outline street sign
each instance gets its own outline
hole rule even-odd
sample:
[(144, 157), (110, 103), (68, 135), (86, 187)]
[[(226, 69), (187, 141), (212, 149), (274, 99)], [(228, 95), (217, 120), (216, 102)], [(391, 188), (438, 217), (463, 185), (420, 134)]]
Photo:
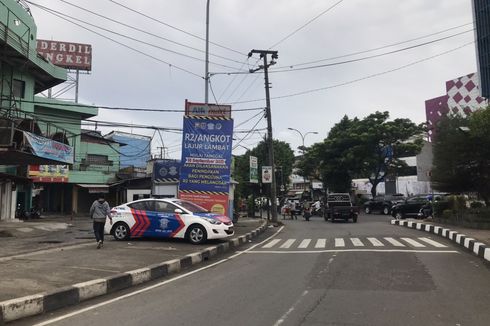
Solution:
[(250, 168), (249, 179), (250, 179), (250, 183), (258, 183), (258, 158), (254, 156), (250, 156), (250, 160), (249, 164)]
[(272, 166), (262, 166), (262, 183), (272, 183)]

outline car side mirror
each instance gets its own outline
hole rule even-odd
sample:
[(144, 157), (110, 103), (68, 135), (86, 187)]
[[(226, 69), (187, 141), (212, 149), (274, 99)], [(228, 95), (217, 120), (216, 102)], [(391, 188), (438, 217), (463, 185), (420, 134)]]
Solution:
[(174, 210), (174, 213), (179, 214), (185, 213), (180, 209), (178, 208)]

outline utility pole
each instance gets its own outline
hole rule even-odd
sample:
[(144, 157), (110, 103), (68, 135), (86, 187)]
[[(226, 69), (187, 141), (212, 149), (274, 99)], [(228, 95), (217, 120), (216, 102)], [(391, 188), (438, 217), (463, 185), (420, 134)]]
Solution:
[[(276, 63), (274, 60), (278, 58), (278, 51), (262, 50), (258, 50), (252, 49), (248, 55), (250, 57), (254, 54), (259, 54), (263, 61), (263, 65), (261, 65), (256, 69), (250, 69), (250, 73), (252, 73), (264, 69), (266, 100), (267, 131), (268, 139), (267, 138), (268, 154), (268, 163), (271, 167), (272, 171), (272, 176), (270, 194), (272, 223), (277, 223), (278, 221), (277, 217), (276, 188), (275, 166), (274, 155), (272, 129), (271, 109), (270, 102), (270, 94), (269, 89), (270, 87), (268, 75), (268, 68)], [(271, 59), (270, 63), (267, 63), (267, 55), (271, 55)]]
[(161, 159), (165, 159), (165, 155), (164, 151), (165, 147), (163, 146), (161, 147), (157, 147), (157, 149), (160, 149), (160, 157)]
[(208, 104), (209, 98), (209, 14), (210, 0), (207, 0), (206, 11), (206, 39), (205, 60), (205, 74), (204, 78), (205, 82), (205, 104)]

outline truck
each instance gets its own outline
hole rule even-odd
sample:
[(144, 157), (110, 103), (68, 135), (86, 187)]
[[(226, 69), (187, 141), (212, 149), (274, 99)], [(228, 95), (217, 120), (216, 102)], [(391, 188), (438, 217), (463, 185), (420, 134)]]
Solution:
[(351, 198), (349, 193), (331, 193), (327, 195), (324, 216), (325, 221), (331, 220), (332, 224), (336, 219), (342, 219), (346, 221), (351, 219), (355, 224), (358, 218), (359, 212), (359, 207), (353, 205)]

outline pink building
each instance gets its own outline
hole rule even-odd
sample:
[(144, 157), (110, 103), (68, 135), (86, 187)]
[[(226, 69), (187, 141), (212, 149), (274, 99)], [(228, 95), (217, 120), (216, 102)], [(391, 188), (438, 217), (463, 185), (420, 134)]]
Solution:
[(433, 141), (435, 134), (435, 127), (441, 118), (449, 114), (456, 114), (466, 116), (478, 109), (486, 107), (488, 105), (488, 101), (480, 96), (477, 74), (473, 73), (466, 76), (460, 77), (446, 82), (446, 95), (431, 99), (425, 101), (426, 113), (426, 117), (429, 128), (429, 141)]

